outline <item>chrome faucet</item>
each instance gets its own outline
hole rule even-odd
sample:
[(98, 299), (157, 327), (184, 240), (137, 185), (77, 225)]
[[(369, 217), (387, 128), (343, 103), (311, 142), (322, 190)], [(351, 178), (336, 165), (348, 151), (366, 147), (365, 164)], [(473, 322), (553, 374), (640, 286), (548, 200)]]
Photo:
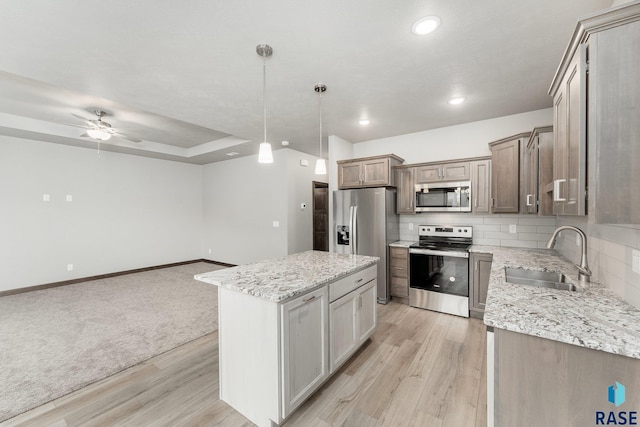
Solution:
[(587, 255), (587, 238), (584, 232), (578, 228), (573, 226), (559, 226), (553, 233), (546, 247), (551, 250), (555, 245), (557, 236), (561, 231), (566, 230), (572, 230), (576, 232), (580, 237), (582, 249), (582, 252), (580, 264), (578, 267), (578, 278), (580, 283), (589, 283), (592, 273), (588, 266)]

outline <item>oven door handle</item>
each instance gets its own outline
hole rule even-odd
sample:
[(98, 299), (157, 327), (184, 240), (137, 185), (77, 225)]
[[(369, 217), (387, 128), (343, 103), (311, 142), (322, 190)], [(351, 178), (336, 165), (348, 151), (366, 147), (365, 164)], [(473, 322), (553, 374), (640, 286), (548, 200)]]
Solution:
[(424, 249), (410, 248), (409, 252), (410, 254), (427, 255), (445, 256), (457, 258), (469, 258), (469, 253), (460, 251), (461, 252), (455, 251), (441, 251), (428, 249)]

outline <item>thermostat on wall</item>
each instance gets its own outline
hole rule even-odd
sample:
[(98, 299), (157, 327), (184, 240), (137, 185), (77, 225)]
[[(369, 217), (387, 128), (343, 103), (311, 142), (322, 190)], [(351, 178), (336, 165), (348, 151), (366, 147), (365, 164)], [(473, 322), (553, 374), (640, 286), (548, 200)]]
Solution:
[(307, 159), (304, 159), (300, 160), (300, 166), (305, 167), (307, 167), (309, 165), (309, 161)]

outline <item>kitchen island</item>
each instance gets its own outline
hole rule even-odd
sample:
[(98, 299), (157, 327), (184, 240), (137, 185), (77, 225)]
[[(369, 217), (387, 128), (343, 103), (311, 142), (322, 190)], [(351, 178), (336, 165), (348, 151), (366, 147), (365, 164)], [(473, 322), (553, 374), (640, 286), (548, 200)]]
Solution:
[(279, 425), (335, 372), (372, 334), (376, 325), (376, 312), (377, 257), (310, 251), (283, 257), (197, 275), (196, 279), (219, 287), (218, 296), (218, 313), (220, 398), (260, 427)]
[[(484, 316), (484, 323), (488, 326), (487, 345), (488, 426), (535, 425), (562, 425), (571, 426), (596, 425), (596, 416), (609, 418), (609, 411), (640, 411), (640, 311), (623, 300), (611, 290), (601, 283), (579, 283), (576, 266), (554, 250), (479, 246), (474, 245), (470, 251), (493, 254), (487, 301)], [(505, 267), (528, 270), (561, 272), (577, 289), (573, 291), (544, 288), (506, 282)], [(626, 387), (627, 403), (618, 409), (608, 401), (608, 388), (619, 383)]]

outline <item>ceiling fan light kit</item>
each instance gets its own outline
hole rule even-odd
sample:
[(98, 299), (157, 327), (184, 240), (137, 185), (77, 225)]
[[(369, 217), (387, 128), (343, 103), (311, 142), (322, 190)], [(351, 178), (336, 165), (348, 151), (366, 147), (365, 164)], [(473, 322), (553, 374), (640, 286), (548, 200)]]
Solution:
[(263, 57), (263, 120), (264, 138), (259, 147), (258, 160), (259, 163), (273, 163), (273, 158), (271, 144), (267, 142), (266, 127), (266, 63), (266, 59), (272, 55), (273, 51), (270, 45), (262, 44), (256, 46), (256, 53), (262, 57)]

